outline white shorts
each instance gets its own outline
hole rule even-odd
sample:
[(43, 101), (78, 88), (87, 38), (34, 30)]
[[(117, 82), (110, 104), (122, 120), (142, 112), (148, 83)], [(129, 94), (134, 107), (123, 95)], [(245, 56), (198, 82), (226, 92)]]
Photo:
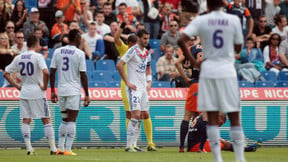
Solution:
[(45, 98), (41, 98), (43, 99), (20, 99), (20, 117), (23, 118), (31, 118), (35, 119), (44, 118), (48, 118), (50, 117), (50, 113), (47, 102)]
[(131, 111), (137, 110), (144, 111), (149, 111), (149, 105), (148, 94), (146, 89), (138, 89), (135, 91), (131, 90), (127, 87), (126, 89)]
[(81, 95), (75, 95), (71, 96), (59, 96), (59, 102), (58, 100), (60, 109), (61, 113), (62, 111), (66, 111), (67, 109), (72, 110), (80, 110), (81, 99)]
[(240, 96), (237, 78), (212, 79), (204, 78), (200, 78), (199, 82), (198, 97), (198, 110), (201, 111), (212, 111), (231, 112), (235, 112), (240, 111)]

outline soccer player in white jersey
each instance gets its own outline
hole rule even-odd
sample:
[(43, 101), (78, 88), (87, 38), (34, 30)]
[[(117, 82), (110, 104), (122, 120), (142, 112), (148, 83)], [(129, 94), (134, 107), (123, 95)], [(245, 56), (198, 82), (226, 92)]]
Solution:
[[(150, 64), (151, 60), (151, 56), (149, 51), (145, 48), (149, 42), (149, 34), (147, 30), (143, 29), (138, 31), (137, 35), (138, 39), (137, 44), (131, 47), (121, 59), (117, 64), (117, 68), (123, 80), (127, 86), (126, 88), (131, 108), (130, 107), (131, 113), (131, 119), (128, 124), (127, 133), (127, 143), (125, 151), (130, 152), (136, 152), (133, 145), (137, 140), (140, 133), (140, 126), (142, 117), (145, 119), (149, 118), (149, 109), (148, 92), (151, 88), (152, 78), (151, 73), (152, 75)], [(127, 63), (127, 74), (125, 73), (124, 66)], [(149, 145), (147, 149), (149, 150)]]
[[(62, 118), (62, 122), (59, 127), (59, 139), (57, 155), (76, 155), (71, 149), (75, 135), (76, 131), (76, 121), (78, 113), (80, 109), (81, 91), (81, 82), (85, 93), (84, 104), (86, 108), (89, 104), (88, 81), (86, 73), (86, 65), (85, 54), (82, 50), (78, 49), (81, 42), (81, 35), (78, 29), (73, 29), (68, 33), (69, 45), (56, 49), (53, 56), (50, 68), (51, 68), (50, 76), (51, 92), (51, 99), (54, 104), (58, 101), (58, 97), (55, 91), (55, 74), (58, 69), (58, 79), (59, 77), (58, 85), (59, 105), (61, 112)], [(66, 141), (66, 146), (64, 150), (65, 141)]]
[(208, 14), (196, 17), (185, 29), (182, 35), (178, 41), (178, 44), (184, 52), (185, 57), (189, 58), (193, 66), (198, 67), (200, 66), (186, 48), (185, 43), (191, 36), (200, 36), (203, 48), (204, 60), (201, 65), (198, 95), (198, 111), (207, 111), (208, 119), (207, 133), (211, 146), (215, 162), (223, 162), (220, 150), (220, 136), (219, 129), (217, 125), (218, 119), (218, 111), (227, 112), (231, 123), (231, 138), (233, 142), (233, 146), (235, 153), (236, 160), (243, 162), (245, 161), (244, 154), (244, 136), (242, 128), (240, 125), (240, 119), (239, 115), (240, 109), (240, 98), (237, 77), (234, 65), (235, 60), (234, 59), (235, 52), (240, 53), (243, 40), (240, 21), (238, 17), (224, 13), (222, 9), (223, 4), (222, 0), (207, 0), (207, 6), (210, 12)]
[[(35, 36), (30, 36), (27, 40), (28, 51), (25, 52), (20, 55), (16, 56), (10, 65), (5, 68), (4, 76), (10, 84), (17, 88), (20, 92), (20, 117), (23, 118), (23, 123), (21, 127), (22, 134), (24, 139), (27, 151), (27, 155), (36, 155), (33, 148), (31, 144), (31, 137), (30, 128), (31, 118), (36, 119), (41, 118), (44, 126), (44, 131), (45, 135), (48, 139), (50, 147), (50, 154), (55, 155), (57, 150), (55, 146), (54, 130), (50, 118), (50, 114), (46, 100), (46, 91), (48, 84), (49, 76), (49, 72), (44, 59), (43, 55), (35, 52), (40, 46), (39, 41)], [(21, 85), (17, 84), (14, 80), (10, 75), (15, 72), (20, 73), (20, 78), (22, 81)]]

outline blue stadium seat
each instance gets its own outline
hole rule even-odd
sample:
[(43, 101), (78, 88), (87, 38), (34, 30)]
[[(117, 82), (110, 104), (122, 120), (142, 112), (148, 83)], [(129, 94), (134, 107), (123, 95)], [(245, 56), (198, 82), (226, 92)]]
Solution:
[(93, 71), (88, 71), (86, 72), (88, 79), (88, 81), (93, 81)]
[(151, 48), (160, 50), (160, 47), (161, 43), (159, 39), (150, 39), (149, 42), (149, 44)]
[(279, 81), (277, 82), (276, 83), (276, 87), (288, 87), (288, 81)]
[(89, 87), (108, 87), (108, 84), (105, 82), (98, 81), (94, 82), (89, 82)]
[(115, 62), (112, 60), (100, 60), (96, 61), (96, 70), (100, 70), (115, 71), (116, 69)]
[(244, 81), (240, 81), (238, 83), (240, 88), (241, 87), (254, 87), (254, 84), (250, 82)]
[(265, 72), (261, 72), (262, 76), (264, 77), (266, 81), (277, 81), (276, 73), (271, 71), (263, 71)]
[(0, 72), (0, 85), (2, 86), (4, 82), (3, 72), (1, 70)]
[(120, 87), (120, 81), (111, 81), (113, 82), (109, 82), (108, 86), (111, 87)]
[(280, 71), (279, 74), (279, 81), (288, 81), (288, 71)]
[(52, 59), (55, 49), (53, 48), (48, 48), (48, 59)]
[(86, 67), (87, 73), (89, 71), (90, 72), (94, 72), (95, 70), (94, 62), (91, 60), (86, 60)]
[(257, 81), (255, 84), (256, 87), (274, 87), (275, 86), (275, 82), (267, 81)]
[(95, 71), (93, 74), (93, 80), (98, 82), (99, 81), (109, 82), (113, 80), (112, 76), (112, 72), (108, 71)]
[(113, 74), (113, 81), (120, 81), (121, 79), (121, 77), (118, 71), (114, 71)]
[(159, 82), (155, 81), (153, 82), (152, 83), (152, 87), (157, 88), (170, 88), (171, 86), (170, 82), (166, 81), (157, 81)]
[(156, 79), (157, 81), (157, 77), (156, 66), (156, 61), (155, 60), (151, 60), (150, 67), (151, 65), (152, 75), (154, 81)]
[(154, 51), (152, 55), (151, 56), (152, 60), (153, 60), (157, 61), (162, 55), (163, 57), (163, 53), (159, 50), (161, 49), (154, 49)]

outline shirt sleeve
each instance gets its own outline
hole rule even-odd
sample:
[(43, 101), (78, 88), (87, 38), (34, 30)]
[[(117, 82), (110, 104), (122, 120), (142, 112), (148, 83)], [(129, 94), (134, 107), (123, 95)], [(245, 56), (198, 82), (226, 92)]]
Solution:
[(86, 64), (85, 53), (83, 53), (85, 52), (81, 53), (80, 58), (80, 62), (79, 71), (82, 72), (86, 72)]
[(200, 22), (200, 21), (199, 17), (203, 17), (201, 16), (196, 17), (191, 23), (190, 21), (189, 25), (183, 30), (184, 35), (185, 34), (189, 37), (195, 36), (199, 35), (198, 27), (201, 27)]
[(234, 37), (234, 44), (243, 44), (243, 35), (241, 27), (240, 19), (238, 17), (234, 16), (236, 20), (234, 20), (235, 24)]
[(129, 60), (134, 56), (134, 49), (136, 48), (130, 48), (124, 55), (124, 56), (120, 59), (126, 63), (130, 61)]
[(38, 57), (38, 61), (39, 67), (41, 70), (46, 69), (47, 69), (47, 67), (46, 63), (44, 59), (44, 56), (39, 54), (41, 56)]
[(16, 57), (5, 69), (6, 72), (11, 73), (18, 71), (17, 70), (17, 62), (16, 64), (17, 60)]
[(56, 59), (57, 53), (58, 50), (55, 50), (53, 54), (52, 59), (50, 66), (50, 68), (56, 68), (57, 70), (57, 65), (56, 61), (57, 57)]
[(269, 53), (269, 46), (266, 46), (263, 51), (264, 60), (264, 64), (267, 64), (265, 63), (270, 62)]

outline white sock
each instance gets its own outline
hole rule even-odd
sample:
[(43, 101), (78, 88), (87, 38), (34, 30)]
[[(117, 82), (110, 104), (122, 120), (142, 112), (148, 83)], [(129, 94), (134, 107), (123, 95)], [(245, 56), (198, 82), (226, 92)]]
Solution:
[(127, 133), (127, 142), (126, 147), (129, 147), (133, 145), (134, 143), (135, 145), (135, 137), (137, 133), (137, 128), (139, 123), (137, 119), (133, 118), (132, 117), (128, 124)]
[(60, 150), (60, 151), (64, 152), (64, 146), (66, 138), (67, 133), (66, 135), (67, 129), (66, 131), (67, 126), (67, 122), (63, 121), (62, 122), (59, 127), (59, 131), (58, 135), (59, 135), (58, 147)]
[(68, 122), (67, 125), (67, 130), (66, 145), (66, 149), (67, 151), (71, 151), (72, 146), (76, 131), (76, 123), (74, 122)]
[(241, 127), (239, 126), (233, 126), (235, 127), (231, 127), (231, 133), (230, 131), (231, 138), (233, 145), (234, 152), (235, 154), (236, 160), (243, 162), (245, 162), (244, 151), (244, 135)]
[(217, 126), (209, 126), (208, 124), (207, 129), (207, 134), (210, 144), (210, 146), (214, 156), (214, 161), (217, 162), (223, 162), (222, 156), (221, 155), (220, 140), (220, 136), (219, 127)]
[(136, 147), (137, 146), (137, 142), (140, 135), (141, 127), (141, 120), (137, 122), (139, 123), (137, 125), (139, 126), (136, 128), (136, 132), (134, 141), (133, 146)]
[(46, 124), (45, 126), (44, 124), (44, 129), (45, 137), (49, 138), (48, 139), (48, 142), (50, 146), (50, 150), (54, 152), (58, 151), (57, 150), (55, 144), (55, 139), (54, 130), (52, 126), (52, 124)]
[(27, 151), (33, 151), (33, 149), (31, 143), (31, 139), (30, 126), (29, 124), (23, 123), (21, 127), (22, 135), (23, 136)]

